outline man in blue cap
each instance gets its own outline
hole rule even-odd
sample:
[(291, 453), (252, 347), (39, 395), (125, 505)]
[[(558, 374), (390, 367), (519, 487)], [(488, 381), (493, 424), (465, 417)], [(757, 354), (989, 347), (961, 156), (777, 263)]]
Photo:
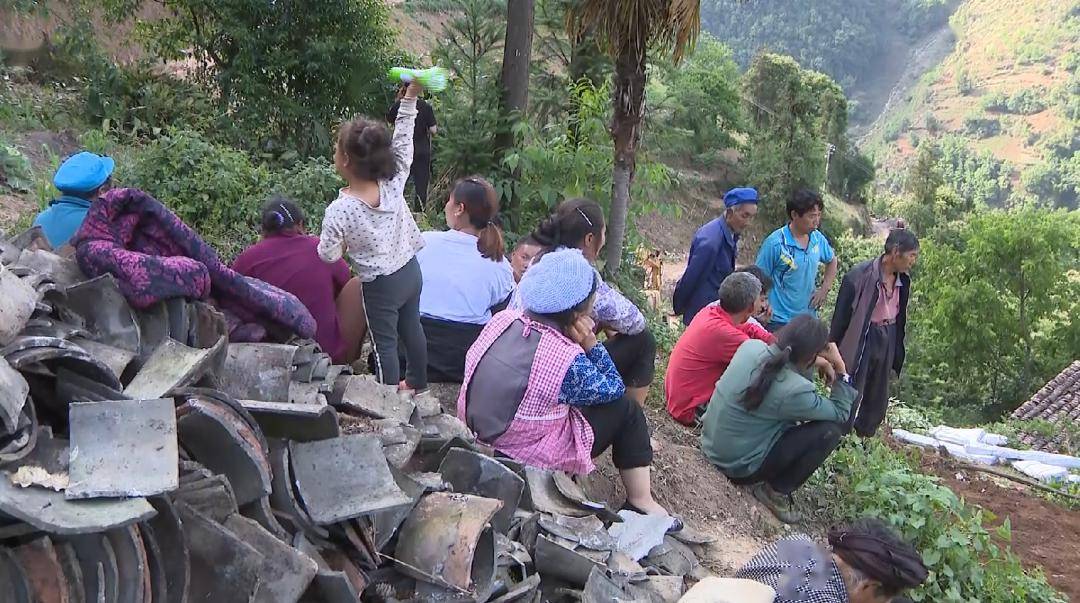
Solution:
[(684, 324), (688, 325), (702, 308), (717, 300), (720, 283), (735, 270), (735, 264), (738, 253), (738, 242), (740, 235), (753, 220), (757, 213), (759, 197), (755, 188), (742, 187), (729, 190), (724, 196), (725, 211), (723, 215), (702, 226), (695, 235), (690, 248), (687, 268), (676, 286), (673, 296), (673, 309), (676, 314), (682, 314)]
[(38, 214), (33, 224), (40, 227), (52, 248), (57, 249), (67, 244), (79, 229), (92, 202), (101, 194), (109, 189), (115, 161), (111, 158), (84, 151), (70, 157), (62, 163), (53, 178), (54, 185), (61, 192), (61, 196), (51, 201), (48, 208)]

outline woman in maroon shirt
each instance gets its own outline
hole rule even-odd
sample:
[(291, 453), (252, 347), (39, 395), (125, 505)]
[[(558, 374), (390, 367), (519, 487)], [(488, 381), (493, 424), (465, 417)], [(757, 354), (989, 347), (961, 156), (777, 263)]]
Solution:
[(273, 197), (263, 208), (261, 221), (262, 239), (242, 252), (233, 263), (232, 268), (241, 274), (259, 279), (295, 295), (309, 310), (317, 322), (316, 340), (322, 349), (337, 363), (350, 363), (358, 358), (366, 326), (359, 278), (352, 278), (347, 263), (342, 259), (332, 264), (324, 263), (317, 254), (318, 237), (307, 235), (304, 228), (304, 214), (297, 204), (283, 197)]

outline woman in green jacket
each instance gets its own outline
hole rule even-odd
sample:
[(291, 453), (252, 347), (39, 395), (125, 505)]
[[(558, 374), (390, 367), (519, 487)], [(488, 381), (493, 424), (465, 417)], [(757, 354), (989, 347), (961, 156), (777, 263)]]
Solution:
[[(838, 445), (857, 395), (835, 345), (828, 343), (828, 328), (823, 322), (809, 315), (799, 315), (778, 333), (776, 343), (771, 346), (760, 340), (749, 340), (740, 346), (727, 369), (718, 381), (703, 421), (702, 448), (706, 456), (736, 484), (754, 484), (753, 495), (785, 523), (796, 523), (799, 519), (791, 505), (791, 494), (804, 483)], [(829, 361), (837, 375), (828, 398), (818, 395), (810, 372), (818, 355)]]

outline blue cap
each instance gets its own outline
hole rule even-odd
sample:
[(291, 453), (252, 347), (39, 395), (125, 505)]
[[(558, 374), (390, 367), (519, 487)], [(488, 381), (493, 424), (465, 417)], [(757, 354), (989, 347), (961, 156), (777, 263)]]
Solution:
[(596, 276), (596, 272), (578, 249), (563, 249), (545, 254), (527, 270), (519, 285), (522, 304), (525, 309), (538, 314), (551, 314), (566, 311), (584, 301), (593, 292)]
[(84, 151), (70, 157), (61, 164), (54, 176), (53, 182), (57, 189), (66, 193), (85, 193), (93, 191), (106, 182), (113, 172), (115, 163), (111, 158)]
[(748, 203), (758, 204), (759, 198), (758, 193), (755, 188), (744, 187), (739, 188), (734, 188), (728, 191), (723, 197), (725, 208), (731, 208), (741, 204)]

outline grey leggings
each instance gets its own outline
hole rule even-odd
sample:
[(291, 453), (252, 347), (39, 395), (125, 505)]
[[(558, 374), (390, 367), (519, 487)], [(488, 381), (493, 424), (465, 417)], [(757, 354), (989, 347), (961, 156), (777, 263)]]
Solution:
[(375, 351), (376, 361), (376, 376), (382, 384), (398, 385), (401, 379), (398, 352), (399, 337), (404, 348), (407, 364), (405, 379), (409, 387), (419, 390), (427, 388), (427, 349), (425, 335), (420, 322), (419, 303), (422, 286), (422, 275), (418, 262), (415, 257), (395, 273), (378, 277), (374, 280), (363, 284), (363, 295), (368, 324)]

